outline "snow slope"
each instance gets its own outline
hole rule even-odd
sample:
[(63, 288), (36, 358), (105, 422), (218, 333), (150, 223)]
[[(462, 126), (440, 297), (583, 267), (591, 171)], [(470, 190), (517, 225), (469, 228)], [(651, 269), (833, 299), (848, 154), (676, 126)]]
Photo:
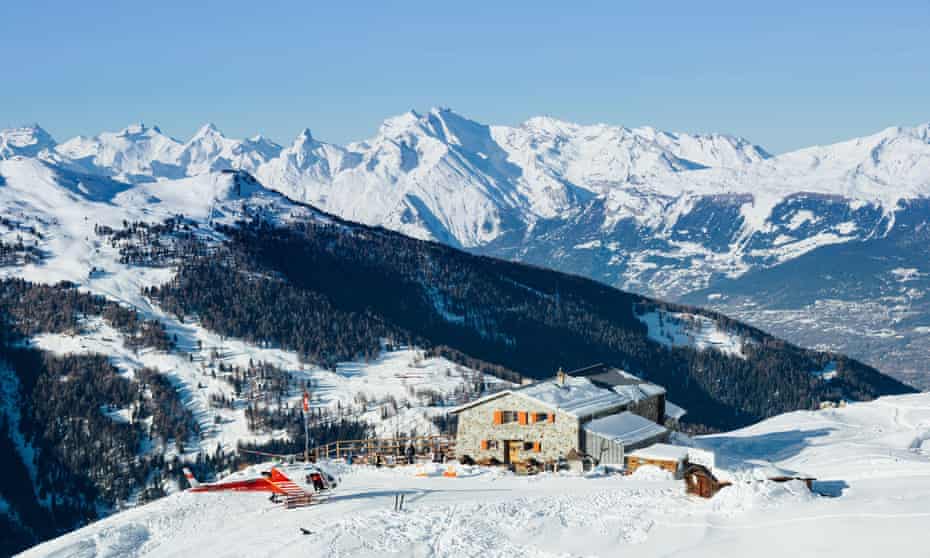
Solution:
[(687, 313), (673, 313), (662, 310), (654, 310), (636, 317), (647, 325), (649, 338), (658, 343), (671, 347), (691, 347), (701, 351), (709, 349), (713, 349), (729, 355), (743, 357), (742, 345), (747, 341), (738, 335), (722, 330), (715, 321), (706, 316)]
[[(234, 389), (224, 378), (231, 374), (217, 370), (219, 364), (246, 369), (250, 362), (265, 362), (289, 372), (300, 385), (309, 380), (312, 394), (311, 406), (334, 412), (339, 408), (346, 416), (372, 423), (378, 434), (386, 437), (413, 432), (422, 434), (438, 433), (435, 425), (429, 420), (432, 415), (444, 412), (444, 408), (432, 405), (425, 393), (432, 392), (445, 397), (453, 397), (458, 389), (479, 377), (475, 372), (443, 358), (425, 358), (420, 350), (403, 346), (386, 352), (371, 362), (343, 362), (333, 371), (302, 363), (296, 353), (279, 349), (259, 347), (240, 340), (225, 338), (190, 321), (182, 322), (156, 308), (150, 308), (149, 317), (156, 316), (165, 324), (169, 335), (178, 335), (178, 351), (168, 353), (147, 349), (132, 351), (126, 347), (122, 334), (98, 319), (85, 323), (81, 335), (41, 334), (31, 340), (32, 346), (58, 354), (105, 354), (116, 367), (130, 377), (140, 368), (147, 367), (160, 370), (176, 385), (185, 406), (193, 411), (202, 433), (199, 439), (187, 441), (187, 454), (193, 460), (199, 452), (213, 454), (218, 445), (226, 452), (235, 452), (238, 442), (261, 443), (288, 435), (284, 430), (254, 432), (249, 430), (245, 412), (247, 401), (240, 397), (234, 408), (216, 407), (209, 404), (212, 394), (236, 400)], [(292, 407), (299, 407), (303, 391), (295, 388), (284, 401)], [(160, 451), (171, 457), (175, 452), (173, 444), (146, 449)], [(492, 386), (503, 382), (489, 375), (480, 380)], [(387, 419), (381, 418), (382, 407), (392, 408)], [(394, 413), (394, 401), (399, 408)]]
[[(383, 471), (367, 467), (342, 468), (343, 483), (328, 503), (306, 509), (286, 511), (269, 503), (263, 495), (181, 493), (119, 514), (29, 550), (22, 556), (171, 556), (194, 555), (259, 556), (613, 556), (634, 553), (638, 556), (873, 556), (878, 553), (908, 557), (927, 556), (923, 533), (930, 516), (930, 394), (879, 399), (826, 411), (789, 413), (735, 432), (698, 439), (698, 445), (717, 451), (717, 473), (737, 481), (710, 500), (686, 496), (681, 483), (647, 471), (630, 477), (598, 474), (583, 477), (567, 474), (519, 478), (495, 469), (461, 468), (459, 478), (416, 477), (411, 467)], [(749, 481), (761, 469), (795, 469), (818, 478), (815, 489), (830, 496), (811, 495), (800, 481), (783, 484)], [(393, 512), (394, 494), (406, 494), (405, 510)]]

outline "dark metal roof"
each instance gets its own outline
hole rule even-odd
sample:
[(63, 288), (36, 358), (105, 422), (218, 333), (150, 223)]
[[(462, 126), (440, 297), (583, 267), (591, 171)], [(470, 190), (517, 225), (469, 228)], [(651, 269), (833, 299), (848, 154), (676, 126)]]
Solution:
[(648, 382), (631, 374), (609, 367), (605, 364), (600, 363), (594, 365), (568, 372), (567, 375), (578, 377), (584, 377), (600, 387), (610, 388), (615, 386), (644, 384)]

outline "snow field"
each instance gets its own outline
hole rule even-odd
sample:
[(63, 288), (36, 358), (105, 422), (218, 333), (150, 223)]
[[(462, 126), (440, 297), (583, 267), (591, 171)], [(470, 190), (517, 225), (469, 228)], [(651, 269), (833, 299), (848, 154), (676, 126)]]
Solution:
[[(345, 476), (337, 494), (320, 506), (289, 512), (273, 506), (262, 495), (238, 494), (179, 494), (100, 522), (98, 536), (87, 538), (65, 536), (56, 547), (59, 556), (71, 556), (91, 548), (98, 555), (127, 550), (143, 555), (178, 556), (187, 553), (231, 552), (235, 555), (302, 556), (509, 556), (515, 553), (534, 556), (564, 556), (601, 555), (619, 546), (638, 545), (646, 541), (655, 525), (655, 516), (669, 516), (687, 520), (692, 517), (723, 516), (732, 510), (718, 511), (706, 501), (685, 496), (681, 482), (612, 476), (543, 475), (528, 479), (476, 467), (457, 479), (413, 477), (409, 466), (387, 471), (357, 466)], [(782, 495), (775, 491), (753, 500), (741, 498), (739, 511), (755, 506), (757, 501), (776, 507)], [(395, 493), (405, 493), (405, 509), (399, 513), (392, 510)], [(311, 536), (298, 535), (298, 526), (313, 531)], [(140, 511), (150, 507), (156, 518)], [(127, 549), (126, 541), (132, 541), (137, 545)]]
[[(693, 443), (716, 452), (715, 474), (735, 482), (709, 501), (684, 494), (684, 484), (650, 469), (628, 477), (597, 472), (589, 475), (555, 474), (521, 477), (496, 469), (463, 466), (457, 479), (442, 478), (431, 466), (427, 477), (416, 477), (417, 467), (384, 468), (337, 465), (343, 481), (326, 503), (289, 512), (271, 504), (261, 494), (177, 494), (111, 517), (27, 551), (23, 556), (183, 556), (187, 555), (365, 557), (406, 556), (463, 557), (512, 555), (574, 557), (634, 555), (641, 556), (841, 556), (855, 558), (890, 552), (909, 558), (928, 555), (923, 536), (930, 517), (930, 393), (886, 398), (834, 409), (788, 413), (735, 432), (697, 438)], [(815, 490), (829, 496), (812, 495), (801, 482), (776, 483), (756, 480), (787, 469), (816, 477)], [(392, 500), (397, 493), (405, 493), (406, 509), (395, 513)], [(312, 532), (302, 536), (300, 527)]]
[(714, 349), (728, 355), (744, 358), (742, 352), (743, 338), (720, 329), (714, 321), (706, 316), (684, 313), (673, 313), (655, 310), (636, 316), (640, 321), (647, 325), (649, 338), (656, 342), (669, 347), (690, 347), (700, 350)]

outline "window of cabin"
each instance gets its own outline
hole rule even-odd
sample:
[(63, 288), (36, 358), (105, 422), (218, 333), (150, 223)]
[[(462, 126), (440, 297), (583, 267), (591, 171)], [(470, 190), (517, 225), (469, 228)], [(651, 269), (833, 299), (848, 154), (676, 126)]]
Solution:
[(502, 411), (502, 423), (506, 424), (511, 423), (515, 423), (518, 419), (518, 411)]
[(533, 413), (533, 423), (544, 422), (549, 422), (549, 413), (542, 412)]

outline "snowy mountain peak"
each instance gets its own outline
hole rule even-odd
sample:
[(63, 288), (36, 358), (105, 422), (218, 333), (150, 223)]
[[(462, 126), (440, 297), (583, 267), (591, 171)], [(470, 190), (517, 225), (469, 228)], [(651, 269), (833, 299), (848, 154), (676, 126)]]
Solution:
[[(315, 139), (309, 128), (304, 128), (289, 147), (285, 150), (290, 157), (292, 155), (302, 159), (308, 157), (317, 158), (321, 149), (325, 146), (329, 145)], [(337, 149), (341, 149), (334, 146), (329, 146)]]
[(385, 136), (393, 136), (405, 133), (413, 128), (417, 127), (423, 123), (422, 116), (414, 110), (411, 110), (402, 114), (385, 119), (379, 128), (378, 135)]
[(191, 142), (201, 138), (209, 137), (213, 137), (226, 138), (223, 134), (217, 127), (214, 123), (208, 122), (201, 126), (191, 139)]
[(270, 160), (279, 155), (282, 150), (282, 146), (271, 140), (261, 135), (257, 135), (243, 141), (239, 147), (243, 151), (253, 150), (266, 160)]
[(895, 127), (887, 129), (877, 136), (883, 136), (885, 145), (891, 142), (908, 142), (913, 143), (915, 147), (923, 149), (923, 144), (930, 145), (930, 122), (912, 127)]
[[(676, 186), (682, 190), (704, 193), (727, 193), (744, 192), (769, 200), (769, 205), (790, 194), (802, 192), (841, 196), (845, 198), (879, 203), (889, 211), (893, 211), (899, 199), (913, 199), (930, 195), (930, 125), (925, 124), (912, 127), (891, 127), (874, 134), (827, 145), (815, 146), (756, 161), (740, 167), (724, 167), (684, 176), (666, 186)], [(766, 207), (757, 205), (758, 210)]]
[(143, 122), (137, 122), (139, 123), (134, 123), (127, 126), (118, 133), (119, 135), (124, 136), (129, 136), (140, 135), (145, 134), (148, 129)]
[(930, 143), (930, 122), (928, 122), (915, 127), (915, 135), (923, 139), (925, 142)]
[(522, 128), (538, 132), (546, 132), (552, 134), (558, 134), (577, 130), (580, 126), (577, 124), (546, 115), (547, 116), (535, 116), (528, 119), (519, 126)]
[(15, 156), (34, 157), (39, 155), (42, 151), (53, 149), (56, 143), (52, 136), (38, 124), (15, 128), (0, 130), (0, 160)]
[(429, 113), (433, 115), (440, 116), (444, 114), (456, 114), (450, 107), (446, 106), (435, 106), (430, 108)]
[(298, 135), (294, 143), (296, 145), (298, 144), (303, 145), (312, 143), (316, 143), (315, 142), (312, 132), (310, 128), (305, 127)]

